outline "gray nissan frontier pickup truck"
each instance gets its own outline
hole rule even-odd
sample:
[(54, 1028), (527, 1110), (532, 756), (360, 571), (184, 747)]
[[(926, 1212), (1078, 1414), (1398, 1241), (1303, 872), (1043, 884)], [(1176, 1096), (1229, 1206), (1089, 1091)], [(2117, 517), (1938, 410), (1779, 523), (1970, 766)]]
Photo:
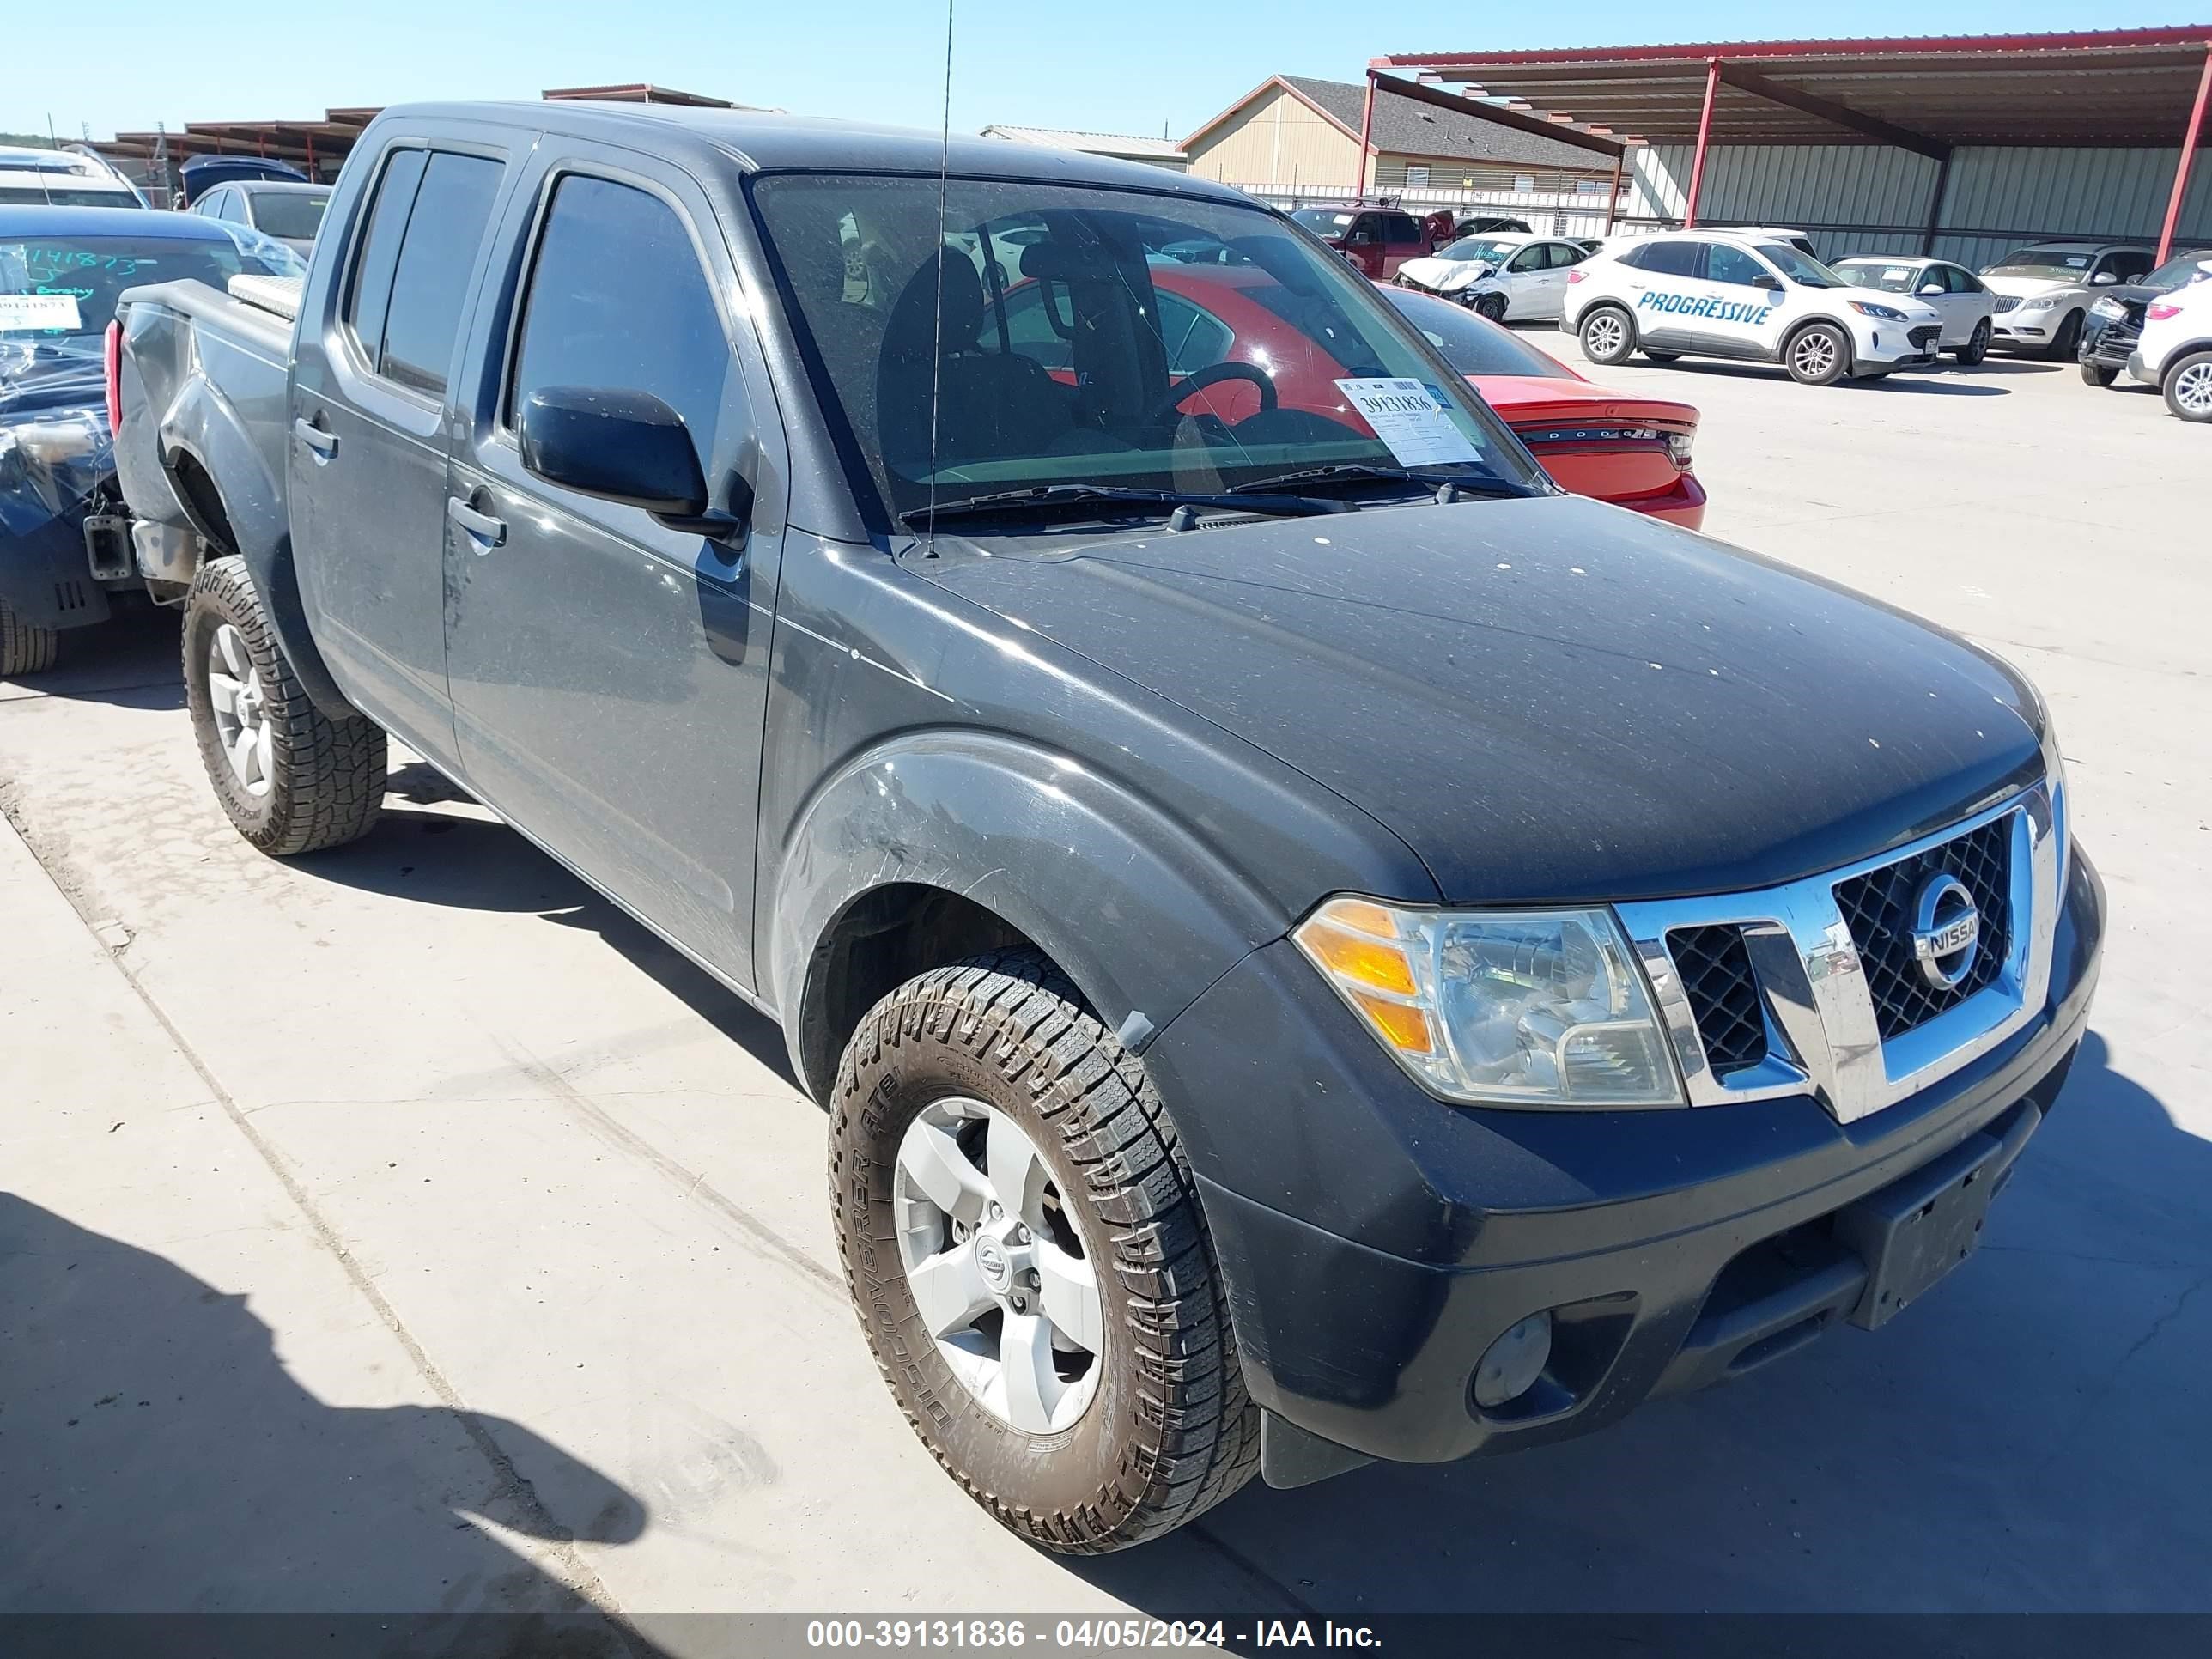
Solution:
[(797, 1082), (829, 1110), (829, 1200), (860, 1322), (897, 1403), (943, 1468), (1006, 1526), (1053, 1550), (1104, 1552), (1162, 1534), (1261, 1474), (1293, 1486), (1379, 1458), (1425, 1463), (1540, 1444), (1778, 1359), (1835, 1327), (1946, 1316), (1916, 1305), (1974, 1249), (1991, 1200), (2057, 1097), (2087, 1021), (2105, 921), (2100, 879), (2069, 837), (2063, 765), (2043, 702), (2020, 674), (1956, 636), (1793, 569), (1557, 489), (1507, 428), (1352, 267), (1280, 215), (1215, 183), (1085, 155), (763, 114), (641, 106), (448, 104), (389, 109), (368, 127), (340, 178), (302, 288), (178, 283), (130, 289), (120, 307), (118, 477), (135, 514), (192, 538), (182, 641), (190, 712), (212, 787), (242, 836), (280, 858), (372, 832), (392, 734), (782, 1027)]

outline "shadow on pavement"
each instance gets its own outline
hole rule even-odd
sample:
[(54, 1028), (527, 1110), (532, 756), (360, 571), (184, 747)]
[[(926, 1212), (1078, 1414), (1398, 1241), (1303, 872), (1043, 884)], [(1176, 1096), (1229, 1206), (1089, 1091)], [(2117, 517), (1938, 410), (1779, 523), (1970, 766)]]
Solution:
[(1221, 1552), (1306, 1607), (1340, 1616), (1363, 1612), (1622, 1613), (2211, 1611), (2212, 1415), (2205, 1413), (2204, 1364), (2212, 1340), (2212, 1144), (2179, 1127), (2092, 1034), (2055, 1109), (1992, 1214), (1990, 1243), (1916, 1310), (1873, 1334), (1845, 1329), (1790, 1360), (1711, 1392), (1652, 1404), (1590, 1438), (1509, 1456), (1428, 1468), (1376, 1466), (1295, 1492), (1252, 1486), (1189, 1530), (1130, 1553), (1079, 1565), (1085, 1577), (1164, 1618), (1177, 1615), (1152, 1583)]
[(15, 700), (50, 697), (157, 710), (184, 708), (185, 702), (179, 659), (179, 620), (176, 612), (142, 604), (118, 611), (107, 623), (64, 632), (56, 667), (43, 673), (0, 682), (0, 709)]
[(548, 922), (598, 933), (616, 951), (796, 1091), (781, 1029), (690, 961), (501, 821), (436, 808), (470, 800), (467, 794), (425, 763), (398, 767), (390, 778), (385, 810), (372, 834), (350, 845), (296, 860), (319, 879), (429, 904), (502, 913), (535, 913)]
[[(472, 1516), (537, 1540), (623, 1545), (644, 1533), (647, 1513), (625, 1490), (516, 1424), (475, 1413), (417, 1406), (350, 1408), (326, 1406), (292, 1378), (245, 1297), (220, 1292), (156, 1255), (89, 1231), (21, 1199), (0, 1193), (0, 1613), (12, 1615), (128, 1613), (384, 1614), (397, 1637), (411, 1626), (440, 1633), (436, 1651), (613, 1655), (651, 1652), (631, 1633), (603, 1620), (572, 1589), (477, 1525)], [(493, 1613), (501, 1620), (456, 1625), (453, 1616)]]

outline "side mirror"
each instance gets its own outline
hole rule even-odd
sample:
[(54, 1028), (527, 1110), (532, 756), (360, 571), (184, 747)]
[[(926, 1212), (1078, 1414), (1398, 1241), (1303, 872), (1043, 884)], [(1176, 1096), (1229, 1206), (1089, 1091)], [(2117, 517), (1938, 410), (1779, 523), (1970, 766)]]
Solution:
[(1755, 279), (1755, 285), (1768, 291), (1778, 293), (1784, 291), (1784, 284), (1779, 277), (1770, 272), (1763, 272)]
[(2099, 272), (2092, 277), (2092, 284), (2098, 286), (2112, 285), (2117, 283), (2118, 279), (2116, 273), (2108, 270)]
[(1923, 296), (1936, 295), (1941, 296), (1948, 291), (1942, 283), (1931, 282), (1922, 286), (1917, 290), (1917, 294)]
[(518, 433), (521, 461), (528, 471), (561, 487), (644, 509), (670, 528), (724, 540), (742, 540), (751, 505), (751, 489), (739, 477), (732, 480), (731, 511), (713, 512), (695, 446), (682, 417), (663, 400), (649, 393), (629, 390), (555, 386), (531, 392), (520, 415)]
[(1354, 229), (1347, 234), (1346, 240), (1346, 246), (1370, 246), (1374, 244), (1377, 239), (1375, 232), (1368, 229)]

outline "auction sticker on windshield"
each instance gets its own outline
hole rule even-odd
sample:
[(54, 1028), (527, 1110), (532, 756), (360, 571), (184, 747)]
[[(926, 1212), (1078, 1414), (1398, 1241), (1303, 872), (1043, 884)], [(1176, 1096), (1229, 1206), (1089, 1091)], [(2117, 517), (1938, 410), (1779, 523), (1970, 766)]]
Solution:
[(74, 331), (80, 328), (80, 313), (77, 296), (69, 294), (0, 294), (0, 331), (65, 330)]
[(1451, 421), (1440, 399), (1418, 380), (1387, 378), (1383, 379), (1342, 379), (1334, 381), (1401, 465), (1409, 467), (1478, 461), (1480, 455), (1471, 440)]

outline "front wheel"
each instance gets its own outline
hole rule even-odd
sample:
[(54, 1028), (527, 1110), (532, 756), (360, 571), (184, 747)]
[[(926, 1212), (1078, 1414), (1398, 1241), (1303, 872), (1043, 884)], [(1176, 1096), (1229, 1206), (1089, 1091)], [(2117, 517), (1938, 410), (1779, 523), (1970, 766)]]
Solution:
[(833, 1217), (850, 1291), (879, 1368), (915, 1431), (946, 1471), (1005, 1526), (1042, 1547), (1069, 1553), (1103, 1553), (1178, 1528), (1241, 1486), (1257, 1468), (1258, 1416), (1245, 1391), (1230, 1329), (1226, 1298), (1189, 1168), (1146, 1069), (1086, 1008), (1059, 969), (1032, 951), (1003, 951), (908, 981), (871, 1011), (844, 1051), (833, 1091), (830, 1164)]
[(2183, 420), (2196, 422), (2212, 422), (2212, 351), (2197, 351), (2183, 357), (2167, 371), (2163, 381), (2163, 395), (2171, 412)]
[(1978, 366), (1986, 357), (1992, 340), (1992, 325), (1986, 317), (1978, 321), (1966, 343), (1954, 352), (1957, 363), (1966, 367)]
[(1814, 323), (1805, 327), (1791, 338), (1784, 351), (1784, 364), (1792, 378), (1803, 385), (1826, 386), (1835, 383), (1850, 370), (1850, 344), (1839, 328), (1827, 323)]
[(2072, 360), (2077, 355), (2084, 322), (2083, 313), (2076, 310), (2069, 312), (2046, 349), (2045, 354), (2048, 358), (2062, 361)]
[(209, 780), (236, 830), (254, 847), (275, 857), (291, 856), (341, 845), (367, 833), (380, 811), (387, 767), (386, 733), (363, 716), (333, 720), (314, 706), (286, 660), (242, 560), (234, 556), (210, 561), (198, 569), (186, 600), (183, 630), (183, 668), (190, 716)]
[(1601, 366), (1614, 366), (1625, 361), (1635, 348), (1634, 326), (1627, 313), (1616, 305), (1595, 305), (1583, 315), (1577, 331), (1585, 357)]
[(58, 638), (56, 629), (23, 623), (4, 602), (0, 602), (0, 677), (11, 678), (43, 672), (52, 667), (58, 655)]
[(1479, 315), (1493, 323), (1503, 324), (1506, 317), (1507, 303), (1504, 295), (1494, 294), (1480, 295), (1474, 301), (1474, 308)]
[(2084, 359), (2079, 365), (2081, 378), (2087, 385), (2102, 389), (2114, 385), (2118, 370), (2114, 367)]

